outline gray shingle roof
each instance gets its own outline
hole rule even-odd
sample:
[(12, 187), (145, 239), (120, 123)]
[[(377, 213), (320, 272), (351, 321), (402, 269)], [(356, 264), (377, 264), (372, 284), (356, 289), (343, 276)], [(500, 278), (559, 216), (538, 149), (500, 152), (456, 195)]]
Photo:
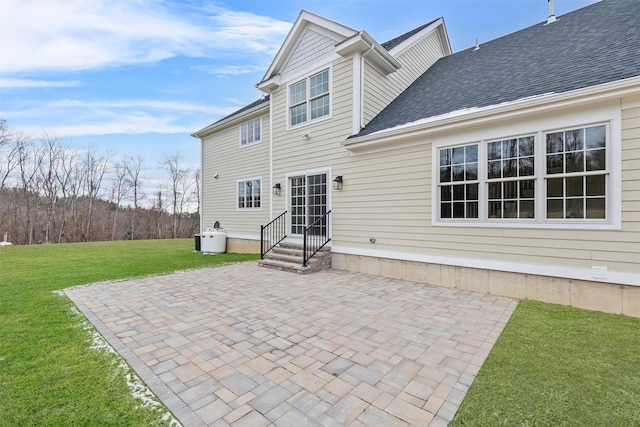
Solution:
[(240, 114), (251, 109), (269, 101), (270, 97), (268, 94), (259, 99), (243, 107), (224, 117), (213, 123), (214, 125), (218, 123)]
[(400, 125), (466, 108), (483, 107), (547, 93), (559, 93), (619, 80), (640, 75), (640, 0), (603, 0), (602, 1), (559, 17), (557, 22), (547, 25), (541, 23), (481, 45), (477, 51), (471, 48), (440, 59), (366, 126), (357, 136), (361, 136)]

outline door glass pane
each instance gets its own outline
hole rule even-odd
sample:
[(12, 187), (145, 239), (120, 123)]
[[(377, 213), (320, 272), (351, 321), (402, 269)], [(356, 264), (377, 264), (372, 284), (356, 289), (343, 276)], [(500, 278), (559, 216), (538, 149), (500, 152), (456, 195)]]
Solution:
[(291, 195), (292, 193), (291, 202), (291, 234), (303, 234), (306, 216), (306, 202), (305, 204), (306, 196), (306, 182), (305, 177), (296, 177), (291, 179)]
[[(320, 174), (318, 175), (312, 175), (307, 177), (308, 202), (308, 210), (309, 216), (307, 219), (307, 226), (314, 224), (317, 226), (312, 228), (311, 234), (327, 236), (326, 223), (326, 219), (324, 215), (326, 212), (326, 174)], [(319, 221), (316, 225), (316, 221)]]

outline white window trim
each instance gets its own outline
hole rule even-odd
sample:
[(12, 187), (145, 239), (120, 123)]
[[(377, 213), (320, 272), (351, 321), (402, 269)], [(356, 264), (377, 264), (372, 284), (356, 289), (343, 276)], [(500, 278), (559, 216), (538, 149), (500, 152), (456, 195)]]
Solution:
[[(432, 144), (432, 153), (431, 218), (433, 226), (457, 227), (510, 228), (578, 229), (587, 230), (608, 229), (621, 230), (622, 199), (621, 128), (621, 113), (619, 105), (612, 104), (608, 107), (574, 112), (563, 116), (559, 115), (552, 118), (533, 120), (527, 123), (515, 123), (508, 126), (488, 128), (478, 133), (478, 138), (469, 137), (469, 132), (463, 137), (450, 136)], [(601, 124), (607, 125), (607, 143), (606, 147), (607, 165), (607, 184), (606, 219), (546, 219), (546, 154), (545, 135), (555, 131), (595, 126)], [(536, 219), (487, 219), (488, 206), (486, 184), (486, 142), (521, 137), (534, 134), (536, 141), (535, 165), (536, 171)], [(440, 219), (439, 170), (439, 149), (478, 143), (478, 154), (479, 158), (478, 173), (482, 179), (478, 190), (479, 204), (479, 219)]]
[[(261, 211), (263, 210), (264, 201), (263, 194), (264, 196), (262, 177), (251, 177), (249, 178), (245, 178), (236, 180), (235, 191), (235, 201), (236, 211), (240, 212)], [(259, 208), (252, 207), (250, 208), (240, 208), (238, 205), (239, 195), (238, 188), (238, 184), (242, 182), (253, 181), (256, 180), (260, 181), (260, 202), (261, 204)]]
[[(239, 135), (239, 148), (243, 148), (255, 145), (261, 143), (263, 140), (263, 122), (262, 117), (257, 117), (259, 118), (252, 119), (245, 122), (239, 125), (238, 129)], [(242, 144), (242, 127), (245, 126), (249, 126), (247, 125), (256, 121), (260, 121), (260, 139), (244, 144)]]
[[(333, 110), (333, 94), (332, 65), (326, 65), (305, 73), (287, 83), (286, 90), (286, 130), (292, 130), (299, 129), (309, 125), (327, 120), (332, 118)], [(290, 101), (290, 90), (291, 86), (303, 80), (307, 79), (307, 95), (309, 92), (309, 78), (325, 71), (328, 71), (329, 99), (329, 114), (315, 119), (311, 119), (310, 101), (307, 96), (306, 104), (307, 104), (307, 120), (292, 126), (291, 121), (290, 110), (291, 106)]]

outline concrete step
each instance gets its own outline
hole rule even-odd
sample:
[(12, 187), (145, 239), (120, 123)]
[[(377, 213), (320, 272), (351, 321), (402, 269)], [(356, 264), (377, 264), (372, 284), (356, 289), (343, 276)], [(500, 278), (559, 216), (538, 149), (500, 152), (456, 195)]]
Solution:
[[(302, 251), (303, 249), (303, 245), (301, 242), (293, 241), (288, 241), (286, 240), (282, 242), (277, 246), (273, 248), (276, 249), (274, 248), (294, 249)], [(331, 249), (330, 246), (324, 246), (319, 252), (319, 253), (323, 253), (330, 252)]]
[(276, 270), (292, 272), (300, 274), (308, 274), (316, 271), (311, 265), (303, 266), (301, 262), (297, 262), (295, 263), (268, 258), (266, 258), (258, 261), (259, 266)]
[[(280, 253), (271, 251), (264, 257), (268, 259), (281, 261), (285, 262), (302, 264), (303, 258), (301, 253), (292, 255), (285, 253)], [(319, 262), (319, 258), (313, 257), (308, 262), (308, 264), (311, 264)]]
[(302, 266), (303, 254), (303, 246), (301, 243), (288, 241), (290, 242), (282, 242), (266, 254), (264, 259), (257, 262), (262, 267), (305, 274), (330, 268), (331, 264), (331, 256), (330, 247), (323, 248), (308, 261), (307, 266)]

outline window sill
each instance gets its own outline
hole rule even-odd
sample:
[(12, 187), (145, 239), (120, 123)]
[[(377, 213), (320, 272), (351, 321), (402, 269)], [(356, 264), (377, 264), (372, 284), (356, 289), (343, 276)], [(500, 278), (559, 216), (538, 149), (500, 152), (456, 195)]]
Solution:
[(258, 140), (253, 142), (244, 144), (240, 143), (239, 146), (240, 148), (244, 148), (253, 146), (262, 143), (262, 140)]
[(560, 221), (551, 221), (549, 220), (540, 222), (533, 220), (522, 220), (516, 221), (503, 219), (490, 221), (472, 220), (452, 220), (444, 221), (439, 219), (432, 221), (432, 226), (437, 227), (459, 227), (482, 228), (542, 229), (593, 230), (621, 230), (621, 224), (617, 224), (606, 220), (582, 220)]

